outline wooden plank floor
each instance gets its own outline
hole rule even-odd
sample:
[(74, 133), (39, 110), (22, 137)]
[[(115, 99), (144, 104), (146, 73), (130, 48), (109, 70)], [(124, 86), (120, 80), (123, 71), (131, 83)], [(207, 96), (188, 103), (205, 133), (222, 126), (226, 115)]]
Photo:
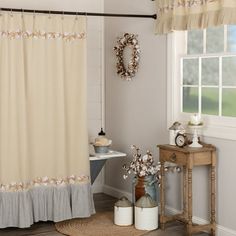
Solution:
[[(53, 222), (40, 222), (33, 225), (29, 228), (25, 229), (12, 228), (0, 229), (0, 236), (33, 236), (31, 235), (38, 236), (62, 236), (62, 234), (58, 233), (55, 228)], [(98, 193), (100, 194), (94, 194), (94, 199), (95, 207), (97, 212), (108, 211), (113, 211), (113, 208), (114, 204), (117, 200), (117, 199), (102, 193)], [(179, 223), (175, 223), (170, 225), (169, 226), (165, 231), (161, 231), (160, 229), (156, 230), (150, 232), (145, 234), (145, 236), (185, 236), (185, 231), (183, 225)], [(195, 236), (204, 236), (209, 234), (195, 234)]]

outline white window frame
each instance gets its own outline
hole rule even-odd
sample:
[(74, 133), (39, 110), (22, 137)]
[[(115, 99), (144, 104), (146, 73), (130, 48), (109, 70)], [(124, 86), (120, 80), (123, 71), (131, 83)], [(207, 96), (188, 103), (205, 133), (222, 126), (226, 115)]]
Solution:
[[(187, 127), (187, 124), (190, 119), (191, 113), (184, 113), (180, 112), (182, 104), (181, 103), (181, 95), (182, 97), (181, 88), (181, 65), (178, 63), (181, 63), (181, 52), (185, 51), (184, 45), (188, 44), (179, 42), (187, 42), (186, 33), (176, 31), (176, 32), (167, 35), (167, 41), (167, 128), (171, 126), (175, 121), (179, 121)], [(208, 115), (202, 115), (202, 119), (204, 124), (201, 134), (204, 136), (233, 140), (236, 140), (236, 117), (224, 117)], [(221, 53), (222, 56), (226, 56), (230, 54), (225, 53)], [(214, 54), (211, 55), (214, 56)]]

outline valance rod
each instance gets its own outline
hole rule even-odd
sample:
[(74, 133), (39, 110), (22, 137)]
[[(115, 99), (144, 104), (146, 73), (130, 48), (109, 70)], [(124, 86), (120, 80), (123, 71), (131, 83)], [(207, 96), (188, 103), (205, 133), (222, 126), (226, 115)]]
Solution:
[(77, 15), (94, 16), (113, 17), (123, 17), (142, 18), (151, 18), (155, 19), (157, 18), (156, 14), (151, 15), (133, 14), (122, 14), (108, 13), (104, 13), (86, 12), (78, 12), (60, 11), (41, 10), (22, 9), (6, 8), (0, 8), (0, 11), (20, 12), (35, 13), (53, 14), (70, 15)]

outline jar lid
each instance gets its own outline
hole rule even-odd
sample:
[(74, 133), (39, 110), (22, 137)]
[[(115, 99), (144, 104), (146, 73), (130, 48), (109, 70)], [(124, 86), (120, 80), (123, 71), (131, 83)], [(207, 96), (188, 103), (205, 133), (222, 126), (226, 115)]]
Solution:
[(115, 204), (115, 206), (120, 207), (132, 207), (132, 203), (125, 197), (124, 196), (120, 198)]
[(180, 122), (177, 121), (173, 123), (173, 125), (168, 129), (171, 130), (184, 130), (184, 128)]
[(156, 201), (153, 200), (151, 196), (147, 193), (139, 199), (135, 204), (136, 207), (145, 208), (150, 208), (157, 207), (157, 205)]

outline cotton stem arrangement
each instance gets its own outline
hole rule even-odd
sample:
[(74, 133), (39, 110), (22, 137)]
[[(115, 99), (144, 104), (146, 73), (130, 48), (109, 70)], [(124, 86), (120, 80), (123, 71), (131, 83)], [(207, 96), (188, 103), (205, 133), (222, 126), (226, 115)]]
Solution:
[[(156, 178), (159, 185), (161, 177), (160, 172), (161, 166), (160, 162), (157, 162), (157, 164), (154, 163), (154, 159), (152, 153), (148, 150), (147, 150), (145, 155), (144, 155), (140, 152), (140, 148), (135, 145), (132, 145), (131, 147), (133, 154), (132, 152), (133, 160), (128, 163), (123, 165), (123, 169), (127, 172), (123, 175), (124, 180), (128, 178), (128, 175), (133, 174), (137, 177), (143, 177), (153, 175), (156, 177)], [(164, 169), (167, 173), (167, 171), (176, 172), (180, 172), (181, 168), (178, 166), (165, 166)]]

